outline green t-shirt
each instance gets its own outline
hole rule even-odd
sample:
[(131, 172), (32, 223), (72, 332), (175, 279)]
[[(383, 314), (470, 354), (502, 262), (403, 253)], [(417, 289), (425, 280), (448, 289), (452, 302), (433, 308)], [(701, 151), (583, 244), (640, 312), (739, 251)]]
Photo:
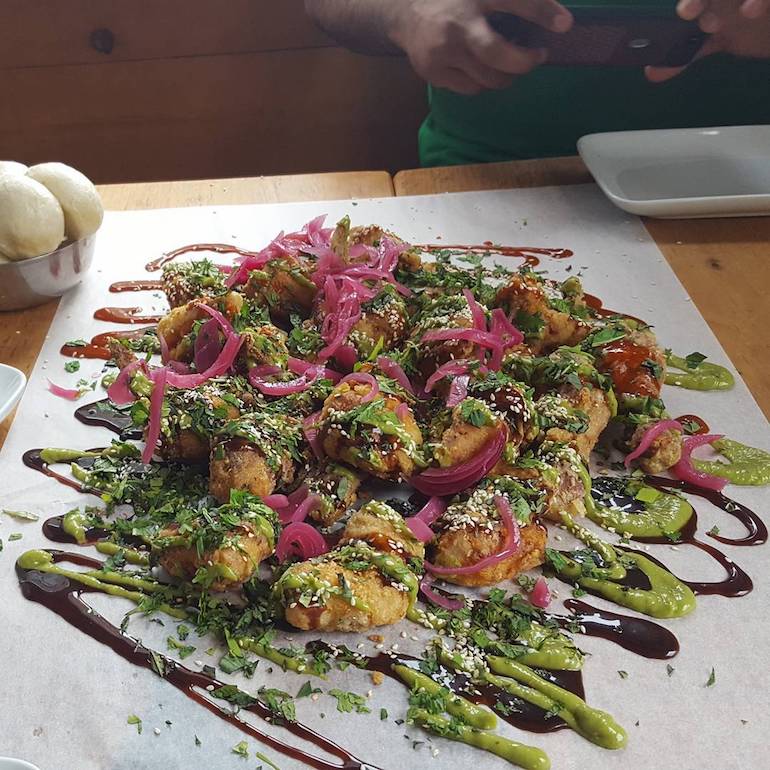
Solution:
[(717, 55), (698, 61), (677, 78), (661, 84), (650, 84), (638, 69), (602, 67), (542, 67), (519, 79), (507, 90), (485, 92), (473, 97), (465, 97), (442, 89), (430, 89), (430, 114), (419, 131), (420, 157), (423, 165), (432, 166), (575, 154), (577, 138), (588, 133), (619, 130), (770, 123), (770, 60), (741, 60), (727, 55)]

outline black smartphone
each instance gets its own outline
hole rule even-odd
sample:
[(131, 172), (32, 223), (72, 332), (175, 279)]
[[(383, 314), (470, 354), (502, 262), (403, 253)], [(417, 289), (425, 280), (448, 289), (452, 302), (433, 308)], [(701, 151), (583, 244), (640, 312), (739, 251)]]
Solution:
[(564, 4), (574, 16), (575, 22), (571, 30), (563, 34), (555, 33), (510, 14), (497, 12), (490, 16), (490, 22), (497, 31), (513, 43), (524, 47), (549, 49), (549, 58), (545, 64), (642, 67), (648, 65), (678, 67), (689, 63), (707, 38), (695, 22), (680, 20), (672, 7), (630, 5), (598, 6)]

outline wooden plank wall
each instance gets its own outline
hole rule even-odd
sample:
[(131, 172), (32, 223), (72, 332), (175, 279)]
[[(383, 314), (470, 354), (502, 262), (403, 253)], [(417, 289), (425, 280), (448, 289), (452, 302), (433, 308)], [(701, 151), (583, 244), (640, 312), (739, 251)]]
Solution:
[(399, 170), (417, 164), (416, 131), (427, 109), (425, 90), (404, 59), (363, 57), (344, 51), (317, 30), (305, 15), (302, 0), (4, 0), (0, 4), (0, 157), (32, 163), (59, 159), (80, 168), (98, 183), (365, 169)]

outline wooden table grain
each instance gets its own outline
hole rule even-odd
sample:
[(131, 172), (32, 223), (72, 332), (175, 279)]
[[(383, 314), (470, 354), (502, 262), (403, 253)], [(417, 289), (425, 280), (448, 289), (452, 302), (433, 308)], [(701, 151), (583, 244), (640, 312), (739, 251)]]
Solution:
[[(123, 210), (208, 205), (271, 203), (373, 197), (389, 197), (393, 195), (392, 179), (387, 172), (372, 171), (263, 177), (104, 185), (99, 188), (106, 210)], [(58, 299), (37, 307), (22, 311), (0, 313), (0, 362), (12, 365), (29, 375), (45, 339), (58, 305)], [(13, 413), (0, 424), (0, 447), (4, 440), (13, 418)]]
[[(724, 348), (766, 416), (770, 418), (770, 344), (767, 339), (770, 321), (770, 217), (674, 220), (643, 219), (643, 223)], [(548, 159), (400, 171), (394, 178), (395, 193), (400, 196), (583, 183), (593, 180), (578, 156)]]

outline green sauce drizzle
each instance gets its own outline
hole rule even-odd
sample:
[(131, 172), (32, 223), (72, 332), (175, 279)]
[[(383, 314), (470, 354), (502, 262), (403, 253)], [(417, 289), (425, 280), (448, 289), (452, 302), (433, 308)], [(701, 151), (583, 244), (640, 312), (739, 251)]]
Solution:
[(763, 485), (770, 484), (770, 453), (763, 450), (751, 447), (730, 439), (722, 438), (713, 442), (712, 446), (731, 462), (700, 460), (693, 458), (693, 465), (699, 470), (707, 473), (725, 478), (738, 485)]
[(434, 733), (448, 739), (467, 744), (494, 754), (513, 764), (528, 770), (550, 770), (550, 761), (546, 754), (540, 749), (506, 739), (495, 734), (486, 732), (419, 709), (414, 709), (411, 717), (413, 722)]
[[(476, 705), (464, 698), (450, 693), (446, 702), (446, 711), (459, 719), (475, 728), (486, 730), (496, 729), (497, 724), (497, 717), (490, 711)], [(435, 682), (424, 674), (400, 664), (396, 664), (392, 667), (394, 671), (410, 689), (419, 688), (431, 694), (438, 694), (447, 691), (441, 685)]]
[(528, 667), (511, 659), (494, 656), (489, 656), (488, 661), (493, 673), (485, 674), (485, 679), (492, 684), (502, 688), (515, 695), (548, 711), (555, 712), (574, 730), (593, 743), (607, 749), (618, 749), (624, 747), (627, 741), (626, 731), (607, 713), (593, 708), (576, 695), (540, 677)]
[(604, 528), (626, 536), (647, 538), (667, 536), (680, 531), (692, 517), (693, 511), (692, 506), (684, 499), (675, 495), (668, 494), (647, 486), (642, 486), (635, 497), (646, 506), (644, 511), (632, 512), (614, 508), (608, 508), (592, 502), (586, 506), (588, 519)]
[(680, 371), (666, 371), (665, 384), (681, 387), (688, 389), (707, 391), (712, 390), (728, 390), (734, 386), (734, 378), (731, 372), (723, 367), (703, 360), (695, 367), (688, 366), (687, 359), (668, 353), (666, 360), (669, 367), (674, 367)]

